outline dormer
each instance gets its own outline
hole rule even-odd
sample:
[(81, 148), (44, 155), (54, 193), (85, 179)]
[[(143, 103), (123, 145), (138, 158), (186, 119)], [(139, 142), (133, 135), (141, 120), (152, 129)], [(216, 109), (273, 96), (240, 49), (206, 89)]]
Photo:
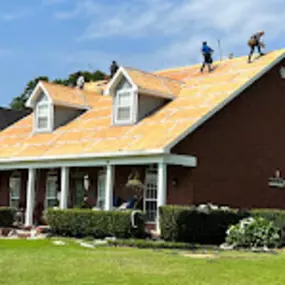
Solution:
[(81, 90), (45, 82), (39, 82), (25, 105), (33, 110), (34, 122), (33, 133), (47, 133), (52, 132), (59, 127), (67, 123), (82, 114), (85, 110), (89, 109)]
[(174, 100), (177, 95), (179, 94), (182, 82), (165, 77), (131, 68), (120, 67), (120, 68), (108, 85), (105, 91), (105, 95), (111, 95), (113, 98), (113, 104), (112, 121), (113, 125), (129, 125), (134, 124), (145, 117), (159, 109), (170, 101)]

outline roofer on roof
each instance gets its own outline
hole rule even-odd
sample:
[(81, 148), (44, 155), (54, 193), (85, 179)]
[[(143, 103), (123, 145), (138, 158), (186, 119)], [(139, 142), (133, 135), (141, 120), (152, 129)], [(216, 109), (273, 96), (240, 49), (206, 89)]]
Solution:
[(261, 47), (264, 47), (264, 42), (263, 44), (260, 40), (263, 35), (264, 37), (265, 32), (263, 30), (256, 33), (251, 36), (248, 42), (248, 44), (250, 48), (250, 53), (248, 58), (248, 62), (251, 63), (251, 58), (254, 52), (256, 46), (258, 50), (258, 51), (261, 57), (265, 53), (261, 52)]
[(208, 46), (207, 42), (203, 42), (202, 47), (202, 54), (204, 58), (204, 61), (201, 68), (201, 71), (202, 73), (206, 65), (208, 65), (208, 69), (210, 73), (212, 70), (211, 65), (213, 61), (212, 57), (212, 53), (215, 51), (210, 47)]
[(112, 61), (112, 63), (110, 67), (110, 75), (112, 79), (113, 77), (119, 68), (119, 67), (116, 61)]

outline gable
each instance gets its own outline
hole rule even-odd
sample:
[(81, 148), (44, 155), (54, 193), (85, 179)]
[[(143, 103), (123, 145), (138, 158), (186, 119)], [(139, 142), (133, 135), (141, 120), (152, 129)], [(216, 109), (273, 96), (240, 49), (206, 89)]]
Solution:
[(204, 161), (209, 159), (213, 163), (226, 164), (230, 165), (229, 159), (234, 157), (237, 159), (236, 164), (241, 162), (247, 165), (250, 156), (257, 163), (264, 164), (267, 159), (278, 154), (280, 161), (283, 161), (282, 154), (280, 157), (280, 152), (285, 144), (285, 134), (282, 127), (285, 120), (285, 114), (284, 110), (285, 100), (285, 81), (280, 76), (280, 68), (285, 65), (285, 58), (282, 61), (267, 72), (252, 85), (246, 89), (238, 96), (228, 103), (227, 107), (214, 114), (212, 117), (172, 148), (171, 152), (177, 154), (185, 154), (190, 153), (198, 156)]

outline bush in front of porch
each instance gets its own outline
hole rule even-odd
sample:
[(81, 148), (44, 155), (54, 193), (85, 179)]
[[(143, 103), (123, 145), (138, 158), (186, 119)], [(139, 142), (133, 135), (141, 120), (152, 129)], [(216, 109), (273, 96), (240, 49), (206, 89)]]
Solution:
[[(94, 211), (87, 209), (70, 209), (66, 210), (50, 209), (46, 213), (46, 219), (53, 233), (57, 235), (63, 236), (76, 237), (80, 238), (90, 236), (96, 238), (115, 237), (120, 238), (139, 237), (143, 237), (145, 229), (144, 224), (144, 215), (137, 211), (133, 217), (132, 211)], [(136, 227), (132, 226), (132, 219), (134, 223)]]
[(9, 227), (13, 225), (14, 220), (15, 210), (11, 208), (7, 207), (0, 207), (0, 227)]
[(237, 224), (242, 219), (250, 215), (249, 213), (222, 207), (203, 205), (205, 207), (199, 207), (191, 206), (187, 207), (179, 206), (164, 206), (160, 208), (160, 225), (162, 238), (168, 241), (184, 242), (217, 245), (225, 242), (226, 232), (230, 225)]

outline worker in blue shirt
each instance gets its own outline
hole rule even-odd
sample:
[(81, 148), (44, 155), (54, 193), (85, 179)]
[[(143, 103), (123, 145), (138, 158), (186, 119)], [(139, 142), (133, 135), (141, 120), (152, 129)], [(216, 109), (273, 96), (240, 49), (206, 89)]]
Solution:
[(208, 46), (207, 42), (203, 42), (202, 47), (202, 54), (204, 58), (204, 61), (201, 68), (201, 71), (202, 73), (206, 65), (208, 65), (208, 69), (210, 73), (212, 70), (211, 64), (213, 63), (212, 57), (212, 53), (215, 51), (210, 47)]

